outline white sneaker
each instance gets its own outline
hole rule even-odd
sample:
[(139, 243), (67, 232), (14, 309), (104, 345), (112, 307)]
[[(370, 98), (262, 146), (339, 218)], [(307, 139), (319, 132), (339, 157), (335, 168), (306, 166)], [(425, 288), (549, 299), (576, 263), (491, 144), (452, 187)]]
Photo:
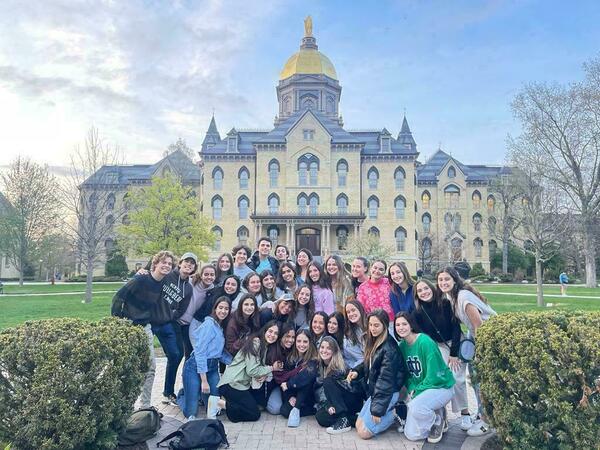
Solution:
[(474, 422), (470, 415), (461, 415), (461, 422), (460, 427), (463, 431), (467, 431), (473, 426)]
[(192, 415), (188, 417), (185, 420), (186, 423), (190, 421), (198, 419), (195, 417), (197, 416)]
[(467, 432), (468, 436), (475, 437), (481, 436), (487, 434), (490, 430), (490, 426), (484, 421), (480, 419), (476, 420), (472, 427), (467, 430)]
[(208, 399), (207, 412), (207, 418), (210, 419), (216, 419), (217, 416), (220, 410), (218, 403), (221, 397), (217, 396), (210, 395)]

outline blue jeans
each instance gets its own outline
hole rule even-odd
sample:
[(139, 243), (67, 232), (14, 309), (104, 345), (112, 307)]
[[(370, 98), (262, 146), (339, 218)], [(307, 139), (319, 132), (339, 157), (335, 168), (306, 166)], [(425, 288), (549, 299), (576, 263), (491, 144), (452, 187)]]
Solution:
[[(192, 416), (197, 416), (198, 404), (201, 395), (205, 405), (208, 405), (208, 399), (209, 395), (201, 393), (201, 380), (200, 375), (197, 371), (196, 361), (193, 353), (184, 364), (183, 375), (183, 396), (178, 396), (178, 403), (186, 418)], [(206, 374), (210, 390), (210, 395), (219, 396), (219, 391), (217, 387), (219, 380), (219, 359), (214, 358), (207, 361), (208, 370)]]
[(174, 395), (174, 387), (178, 368), (183, 356), (178, 344), (176, 332), (172, 323), (167, 323), (165, 324), (152, 326), (152, 331), (159, 341), (164, 351), (167, 358), (167, 362), (163, 395), (167, 396)]
[(357, 417), (361, 418), (366, 428), (374, 435), (381, 433), (390, 427), (395, 421), (394, 409), (399, 397), (399, 393), (395, 392), (392, 397), (390, 403), (384, 416), (379, 419), (381, 419), (379, 423), (375, 423), (372, 418), (370, 407), (371, 407), (371, 396), (367, 399)]

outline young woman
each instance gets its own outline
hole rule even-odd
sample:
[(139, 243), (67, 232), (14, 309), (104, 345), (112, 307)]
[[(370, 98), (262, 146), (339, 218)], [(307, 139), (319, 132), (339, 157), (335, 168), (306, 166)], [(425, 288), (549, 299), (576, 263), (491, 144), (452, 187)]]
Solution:
[[(296, 334), (294, 325), (289, 322), (285, 322), (281, 328), (280, 333), (280, 337), (276, 346), (271, 347), (267, 355), (267, 361), (286, 361), (294, 347)], [(271, 415), (279, 415), (283, 402), (280, 384), (287, 380), (287, 375), (283, 372), (275, 372), (267, 388), (269, 392), (266, 409)]]
[(275, 276), (271, 270), (263, 270), (260, 275), (261, 286), (260, 295), (259, 293), (260, 298), (259, 303), (260, 306), (274, 303), (278, 297)]
[(345, 331), (345, 335), (343, 349), (343, 358), (348, 368), (354, 368), (364, 360), (364, 356), (365, 336), (367, 328), (367, 315), (361, 303), (355, 300), (351, 300), (346, 305), (344, 309), (346, 326)]
[(308, 276), (307, 285), (311, 288), (315, 305), (315, 311), (323, 311), (328, 315), (335, 311), (335, 301), (333, 292), (323, 271), (323, 267), (318, 263), (313, 261), (308, 264)]
[(314, 302), (311, 289), (306, 285), (301, 285), (296, 291), (294, 295), (296, 302), (296, 310), (294, 320), (295, 329), (309, 328), (309, 321), (315, 311)]
[[(178, 398), (178, 402), (185, 416), (189, 420), (195, 419), (197, 415), (198, 403), (201, 394), (205, 405), (207, 405), (209, 395), (219, 396), (217, 385), (219, 381), (219, 361), (227, 364), (231, 362), (232, 357), (225, 349), (225, 342), (223, 327), (230, 313), (230, 300), (226, 297), (220, 297), (216, 301), (210, 314), (193, 334), (192, 338), (193, 348), (192, 356), (185, 362), (183, 372), (183, 393)], [(207, 418), (217, 418), (207, 414)]]
[(356, 422), (356, 426), (359, 437), (367, 440), (384, 431), (392, 425), (395, 419), (394, 407), (399, 397), (399, 392), (406, 379), (406, 369), (403, 363), (396, 343), (393, 338), (388, 332), (389, 325), (388, 314), (380, 309), (376, 309), (367, 316), (368, 329), (365, 340), (365, 355), (363, 363), (350, 371), (347, 377), (348, 383), (359, 378), (363, 378), (366, 385), (368, 397), (359, 414)]
[(354, 292), (350, 275), (347, 272), (341, 258), (337, 255), (331, 255), (325, 261), (325, 275), (334, 293), (335, 301), (338, 310), (342, 311), (347, 301), (354, 299)]
[(403, 358), (408, 368), (409, 375), (406, 383), (407, 393), (407, 416), (404, 431), (405, 436), (410, 440), (418, 440), (427, 438), (428, 442), (437, 443), (442, 439), (443, 432), (448, 428), (445, 417), (445, 405), (451, 400), (453, 393), (454, 377), (444, 361), (436, 343), (426, 334), (416, 332), (416, 324), (410, 313), (401, 312), (396, 315), (394, 327), (396, 337), (399, 341), (399, 347)]
[(303, 248), (297, 252), (295, 268), (297, 277), (298, 277), (300, 282), (303, 283), (307, 282), (308, 278), (308, 264), (313, 261), (313, 254), (307, 249)]
[(276, 280), (277, 290), (278, 288), (277, 294), (278, 298), (283, 292), (294, 293), (300, 284), (300, 280), (297, 276), (295, 270), (295, 266), (290, 262), (285, 262), (280, 264), (280, 265)]
[(280, 387), (282, 392), (283, 404), (280, 411), (282, 415), (288, 419), (288, 427), (298, 427), (300, 422), (300, 417), (314, 414), (314, 407), (313, 386), (317, 373), (317, 351), (312, 341), (310, 334), (307, 330), (299, 330), (296, 335), (295, 346), (284, 365), (285, 370), (290, 374), (286, 381), (280, 384)]
[(261, 283), (260, 276), (254, 272), (249, 272), (242, 281), (242, 288), (240, 293), (236, 299), (232, 302), (232, 308), (235, 312), (237, 309), (240, 299), (246, 294), (251, 294), (256, 300), (260, 308), (261, 304)]
[(218, 385), (220, 394), (225, 398), (212, 405), (208, 408), (225, 409), (227, 416), (231, 422), (256, 421), (260, 419), (260, 411), (257, 400), (251, 389), (252, 382), (264, 382), (268, 376), (274, 372), (282, 370), (284, 364), (280, 361), (275, 362), (271, 365), (266, 365), (266, 357), (269, 347), (276, 344), (279, 334), (279, 327), (275, 321), (267, 323), (254, 337), (249, 339), (226, 369)]
[(390, 287), (389, 280), (384, 276), (388, 265), (382, 260), (376, 260), (371, 264), (370, 273), (370, 278), (359, 286), (357, 294), (357, 299), (363, 306), (368, 315), (376, 309), (383, 309), (388, 315), (388, 322), (393, 322), (394, 314), (390, 300)]
[(232, 303), (237, 297), (241, 288), (239, 279), (234, 275), (230, 275), (225, 278), (222, 286), (217, 286), (206, 292), (206, 299), (194, 314), (194, 318), (190, 324), (190, 337), (195, 330), (211, 312), (217, 298), (224, 296), (228, 298)]
[(327, 331), (328, 315), (324, 312), (320, 311), (314, 313), (310, 321), (310, 331), (316, 347), (318, 347), (322, 338), (327, 335)]
[(275, 258), (281, 263), (290, 261), (290, 254), (289, 250), (286, 246), (282, 244), (278, 244), (275, 248), (274, 255), (275, 253)]
[(454, 393), (451, 403), (453, 412), (462, 414), (461, 428), (468, 430), (472, 424), (468, 408), (465, 374), (466, 370), (466, 364), (462, 363), (458, 357), (458, 352), (461, 336), (460, 322), (456, 319), (450, 303), (432, 283), (426, 279), (422, 279), (414, 285), (415, 301), (415, 309), (412, 313), (418, 328), (436, 342), (444, 360), (451, 370), (455, 378)]
[(413, 288), (414, 282), (405, 263), (403, 262), (396, 262), (391, 264), (388, 271), (388, 278), (391, 287), (390, 294), (390, 300), (392, 308), (395, 314), (402, 312), (412, 312), (415, 308), (413, 292)]
[(293, 323), (295, 311), (295, 304), (294, 297), (290, 294), (283, 294), (274, 304), (272, 307), (263, 308), (260, 312), (260, 320), (263, 325), (267, 322), (274, 320), (280, 324), (280, 326), (289, 321)]
[(345, 322), (344, 315), (337, 311), (336, 311), (329, 315), (328, 319), (327, 328), (327, 334), (335, 339), (338, 343), (339, 347), (343, 349), (345, 332)]
[(216, 270), (216, 274), (215, 285), (221, 285), (226, 277), (233, 274), (233, 259), (232, 255), (228, 253), (224, 253), (217, 258)]
[(258, 305), (256, 299), (250, 294), (244, 294), (240, 299), (238, 307), (233, 313), (227, 324), (225, 335), (227, 351), (234, 357), (241, 348), (249, 336), (257, 332), (260, 328), (260, 314)]
[(251, 255), (251, 251), (250, 248), (244, 245), (236, 245), (232, 250), (232, 254), (234, 259), (233, 268), (234, 274), (240, 278), (240, 279), (244, 279), (247, 275), (253, 271), (247, 264)]
[[(469, 337), (475, 340), (477, 329), (481, 324), (497, 313), (488, 305), (486, 299), (475, 288), (464, 282), (454, 267), (446, 267), (438, 272), (436, 276), (438, 288), (448, 299), (452, 305), (455, 316), (467, 327)], [(478, 417), (473, 424), (467, 431), (469, 436), (480, 436), (487, 433), (490, 427), (486, 422), (484, 418), (484, 413), (480, 395), (479, 386), (476, 384), (473, 385), (478, 405)], [(468, 369), (472, 373), (473, 369), (472, 365), (468, 363)]]
[(327, 427), (326, 431), (330, 434), (339, 434), (349, 431), (356, 420), (356, 413), (360, 411), (364, 399), (360, 389), (356, 391), (348, 390), (349, 386), (345, 381), (347, 370), (337, 341), (330, 336), (326, 336), (322, 339), (319, 349), (319, 356), (318, 375), (315, 381), (315, 398), (317, 405), (315, 417), (321, 427)]
[(351, 267), (352, 285), (356, 296), (357, 295), (359, 286), (363, 283), (368, 280), (369, 262), (365, 257), (359, 256), (352, 261)]

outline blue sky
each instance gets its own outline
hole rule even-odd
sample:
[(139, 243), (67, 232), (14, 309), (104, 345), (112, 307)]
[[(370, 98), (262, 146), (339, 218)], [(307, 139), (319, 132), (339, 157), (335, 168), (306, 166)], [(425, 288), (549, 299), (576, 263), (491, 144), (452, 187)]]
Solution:
[(600, 55), (600, 2), (524, 1), (383, 1), (352, 3), (344, 1), (142, 1), (48, 0), (42, 2), (0, 1), (0, 165), (22, 153), (44, 163), (65, 164), (73, 147), (82, 142), (87, 128), (96, 125), (107, 144), (120, 146), (128, 163), (155, 162), (166, 147), (180, 136), (198, 150), (214, 108), (219, 132), (226, 133), (231, 128), (269, 128), (277, 111), (275, 88), (280, 68), (301, 43), (304, 16), (312, 14), (319, 49), (333, 61), (343, 88), (341, 109), (347, 129), (387, 129), (397, 134), (405, 110), (423, 160), (440, 146), (465, 163), (503, 163), (506, 135), (520, 132), (510, 110), (510, 101), (526, 82), (539, 81), (567, 83), (581, 80), (583, 62)]

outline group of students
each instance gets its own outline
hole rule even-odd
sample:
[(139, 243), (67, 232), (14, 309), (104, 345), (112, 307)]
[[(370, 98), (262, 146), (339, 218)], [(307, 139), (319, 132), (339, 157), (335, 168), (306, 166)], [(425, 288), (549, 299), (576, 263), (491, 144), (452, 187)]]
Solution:
[[(439, 442), (447, 428), (446, 405), (451, 402), (452, 411), (461, 413), (461, 427), (474, 437), (488, 432), (477, 386), (473, 385), (479, 407), (475, 420), (469, 415), (465, 374), (468, 365), (459, 359), (459, 346), (465, 334), (460, 327), (462, 323), (473, 340), (479, 326), (495, 313), (480, 293), (464, 281), (453, 267), (447, 267), (437, 273), (436, 284), (424, 279), (415, 282), (403, 262), (394, 262), (388, 267), (385, 261), (355, 257), (349, 273), (338, 255), (327, 256), (321, 266), (307, 249), (300, 249), (292, 263), (287, 247), (279, 244), (271, 257), (272, 244), (268, 238), (261, 238), (253, 255), (245, 245), (239, 245), (212, 264), (197, 267), (197, 257), (185, 253), (172, 273), (165, 267), (173, 263), (173, 254), (162, 251), (153, 258), (150, 272), (138, 274), (116, 294), (122, 309), (116, 313), (144, 327), (149, 336), (157, 334), (167, 358), (164, 394), (165, 400), (179, 405), (188, 421), (195, 419), (204, 407), (208, 418), (215, 418), (222, 410), (231, 422), (258, 421), (263, 410), (286, 417), (290, 427), (299, 426), (301, 416), (313, 415), (329, 434), (343, 433), (355, 427), (360, 438), (368, 439), (386, 430), (396, 422), (408, 439)], [(162, 285), (158, 297), (145, 297), (146, 315), (139, 315), (140, 302), (133, 297), (156, 284)], [(175, 397), (174, 388), (177, 369), (184, 355), (183, 388)], [(141, 401), (149, 400), (148, 379), (154, 375), (152, 368), (147, 375)], [(171, 311), (171, 321), (164, 322), (166, 309)]]

